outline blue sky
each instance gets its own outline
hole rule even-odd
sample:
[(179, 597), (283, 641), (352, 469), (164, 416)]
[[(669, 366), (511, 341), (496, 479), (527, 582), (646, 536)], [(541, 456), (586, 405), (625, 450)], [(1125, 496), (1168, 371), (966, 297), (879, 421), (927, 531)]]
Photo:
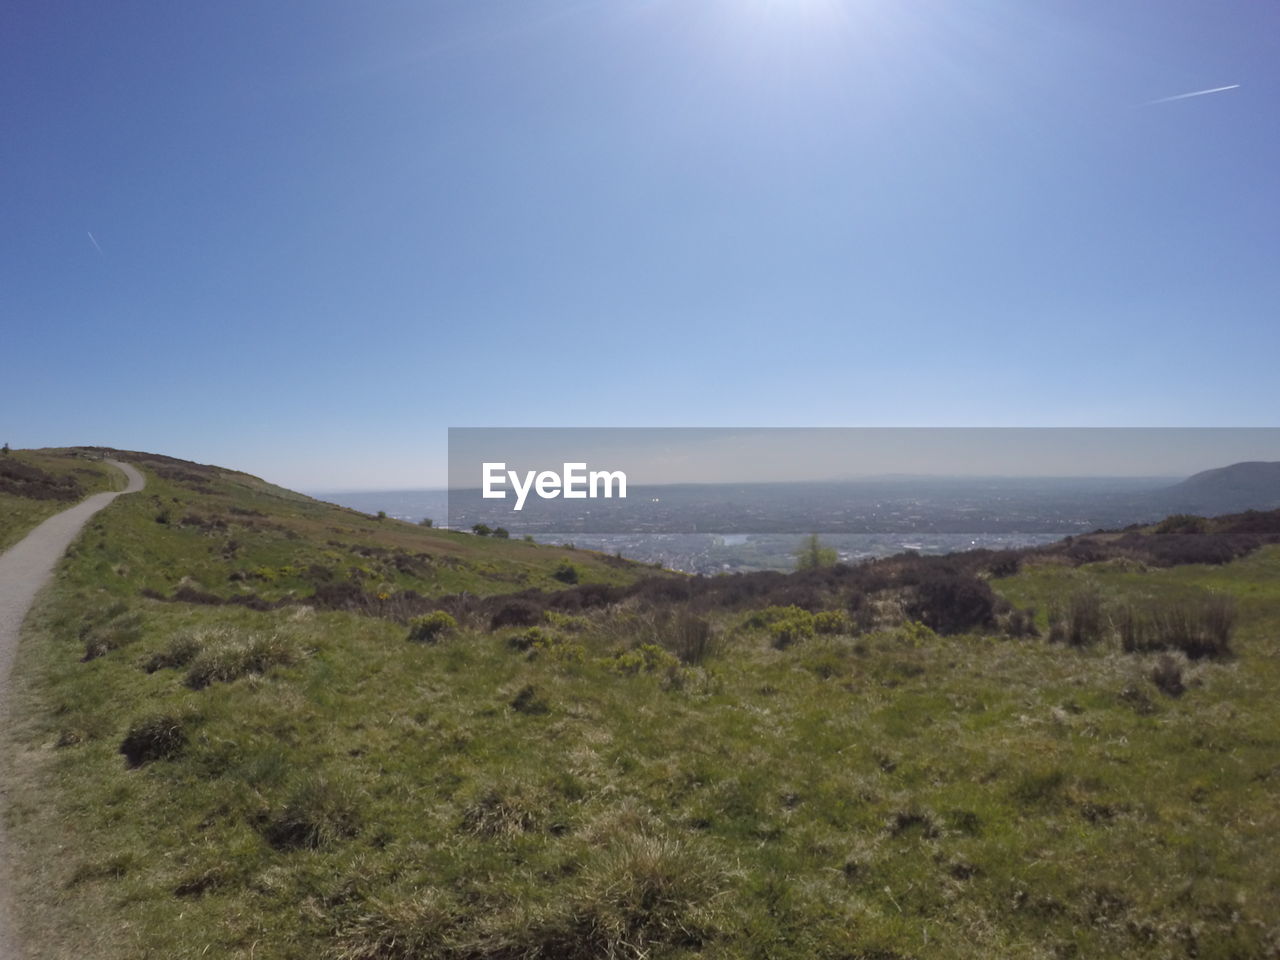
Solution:
[[(19, 447), (97, 442), (234, 466), (301, 489), (412, 487), (442, 483), (447, 426), (1276, 425), (1280, 224), (1280, 16), (1272, 4), (1107, 0), (661, 0), (306, 3), (8, 3), (0, 11), (0, 437)], [(1232, 84), (1232, 90), (1162, 104), (1158, 98)]]

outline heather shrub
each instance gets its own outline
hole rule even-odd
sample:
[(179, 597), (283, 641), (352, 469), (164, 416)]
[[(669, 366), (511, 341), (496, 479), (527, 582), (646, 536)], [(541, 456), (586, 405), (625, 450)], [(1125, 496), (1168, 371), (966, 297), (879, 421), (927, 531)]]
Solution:
[(925, 624), (939, 634), (953, 634), (993, 626), (995, 621), (995, 596), (988, 584), (974, 576), (942, 570), (931, 570), (921, 577), (905, 607), (906, 616)]
[(521, 626), (525, 627), (537, 625), (543, 618), (543, 606), (526, 599), (517, 599), (505, 603), (491, 616), (490, 627), (495, 630), (507, 626)]

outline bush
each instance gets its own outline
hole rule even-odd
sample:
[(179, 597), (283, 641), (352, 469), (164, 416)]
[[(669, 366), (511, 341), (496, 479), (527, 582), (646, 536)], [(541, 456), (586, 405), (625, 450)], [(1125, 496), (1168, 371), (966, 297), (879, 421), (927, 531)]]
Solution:
[(125, 757), (128, 766), (132, 768), (151, 762), (174, 758), (184, 749), (189, 739), (188, 730), (194, 718), (187, 714), (172, 712), (161, 712), (147, 715), (137, 720), (130, 726), (119, 750)]
[(634, 649), (619, 653), (613, 663), (614, 669), (620, 673), (631, 675), (673, 669), (679, 667), (679, 661), (670, 653), (662, 647), (655, 644), (643, 644)]
[(798, 606), (792, 605), (788, 606), (772, 606), (750, 613), (743, 622), (744, 627), (757, 628), (768, 627), (777, 622), (807, 615), (812, 616), (808, 611)]
[(813, 636), (815, 632), (815, 619), (813, 614), (807, 610), (795, 605), (773, 606), (752, 613), (744, 620), (744, 626), (751, 628), (764, 628), (768, 633), (775, 648), (782, 649), (800, 640)]
[(556, 569), (552, 575), (556, 580), (566, 584), (577, 584), (579, 581), (579, 571), (573, 564), (565, 559)]
[(543, 620), (543, 608), (533, 601), (516, 599), (503, 604), (493, 615), (490, 622), (491, 629), (495, 630), (508, 626), (535, 626)]
[(507, 529), (500, 527), (492, 529), (492, 536), (501, 539), (508, 539), (510, 535)]
[(814, 629), (819, 634), (846, 634), (851, 632), (851, 624), (847, 615), (842, 611), (823, 611), (814, 615)]
[(419, 521), (419, 525), (425, 528), (429, 528), (433, 527), (433, 519), (429, 517), (424, 517)]
[(800, 610), (797, 614), (773, 622), (767, 627), (773, 646), (777, 649), (783, 649), (801, 640), (807, 639), (813, 636), (815, 631), (814, 616), (807, 611)]
[(532, 627), (527, 630), (508, 637), (507, 642), (508, 646), (517, 651), (524, 652), (528, 651), (537, 644), (549, 642), (550, 636), (539, 627)]
[(482, 523), (478, 523), (472, 526), (473, 533), (478, 536), (489, 536), (493, 530), (486, 524)]
[(555, 634), (548, 634), (534, 641), (529, 651), (529, 659), (544, 658), (551, 662), (566, 664), (580, 664), (586, 662), (586, 651), (584, 646), (580, 643), (567, 640)]
[(438, 610), (415, 618), (410, 622), (410, 627), (407, 639), (412, 642), (419, 643), (434, 643), (445, 633), (456, 629), (458, 625), (456, 619), (446, 612)]
[(939, 634), (953, 634), (994, 626), (996, 598), (989, 585), (975, 576), (943, 570), (922, 577), (905, 609), (909, 619), (918, 620)]

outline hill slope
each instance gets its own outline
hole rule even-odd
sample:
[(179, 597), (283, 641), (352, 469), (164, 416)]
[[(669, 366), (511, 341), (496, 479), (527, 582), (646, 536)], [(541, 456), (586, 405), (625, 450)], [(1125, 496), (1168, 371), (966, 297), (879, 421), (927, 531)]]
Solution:
[(117, 471), (80, 451), (62, 450), (13, 450), (6, 454), (0, 454), (0, 551), (18, 541), (43, 520), (93, 493), (123, 488), (124, 481)]
[(1280, 462), (1251, 461), (1238, 463), (1198, 473), (1159, 493), (1159, 503), (1170, 512), (1184, 512), (1210, 515), (1241, 511), (1250, 509), (1269, 510), (1280, 508)]
[[(640, 583), (638, 568), (589, 555), (422, 530), (329, 507), (231, 472), (138, 455), (149, 492), (111, 506), (82, 538), (32, 622), (20, 669), (26, 717), (9, 735), (10, 821), (26, 849), (24, 899), (35, 957), (318, 958), (333, 960), (640, 957), (1266, 957), (1280, 945), (1280, 813), (1274, 803), (1280, 731), (1280, 547), (1249, 541), (1201, 566), (1140, 548), (1165, 536), (1132, 531), (1042, 552), (890, 560), (864, 568)], [(1222, 643), (1201, 649), (1149, 617), (1174, 608), (1197, 631), (1218, 610)], [(516, 600), (477, 598), (551, 585), (564, 558), (581, 568), (582, 586)], [(403, 619), (434, 604), (458, 615), (412, 633)], [(917, 611), (949, 636), (906, 619)]]

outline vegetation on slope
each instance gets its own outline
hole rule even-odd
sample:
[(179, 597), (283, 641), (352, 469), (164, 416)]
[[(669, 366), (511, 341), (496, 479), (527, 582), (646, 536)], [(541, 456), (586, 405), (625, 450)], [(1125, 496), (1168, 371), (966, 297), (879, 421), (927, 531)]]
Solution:
[(0, 551), (20, 540), (43, 520), (93, 493), (123, 488), (124, 480), (118, 471), (77, 451), (55, 450), (11, 450), (0, 455)]
[[(25, 723), (13, 735), (12, 826), (25, 845), (35, 956), (312, 958), (723, 957), (1268, 957), (1280, 950), (1280, 813), (1273, 800), (1279, 764), (1280, 547), (1261, 545), (1214, 564), (1159, 565), (1139, 558), (1145, 531), (1107, 536), (1100, 560), (1058, 551), (893, 559), (865, 567), (721, 578), (638, 579), (639, 570), (591, 555), (429, 531), (314, 504), (241, 478), (142, 461), (155, 486), (104, 511), (82, 539), (37, 613), (21, 665)], [(1198, 611), (1229, 602), (1226, 642), (1203, 654), (1126, 645), (1122, 611), (1168, 600)], [(553, 573), (568, 558), (585, 582), (566, 591)], [(396, 560), (422, 553), (425, 577), (400, 570)], [(189, 514), (227, 520), (228, 529), (182, 520)], [(263, 566), (276, 576), (232, 578)]]

